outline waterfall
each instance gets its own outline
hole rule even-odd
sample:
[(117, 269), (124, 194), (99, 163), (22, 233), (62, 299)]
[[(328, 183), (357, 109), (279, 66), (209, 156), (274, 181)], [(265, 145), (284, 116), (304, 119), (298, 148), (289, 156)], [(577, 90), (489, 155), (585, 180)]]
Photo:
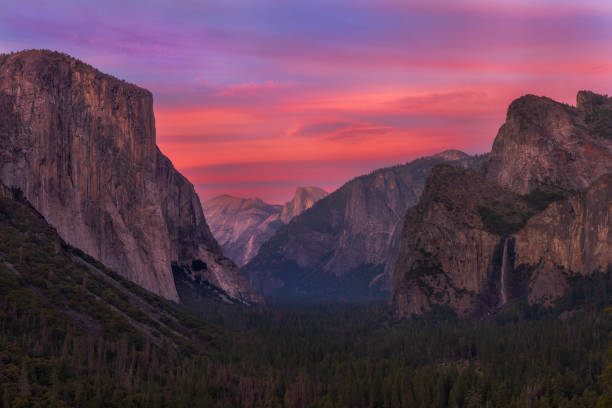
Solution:
[(500, 307), (507, 303), (506, 282), (506, 276), (508, 264), (508, 245), (509, 239), (504, 237), (504, 245), (503, 249), (502, 262), (500, 274)]

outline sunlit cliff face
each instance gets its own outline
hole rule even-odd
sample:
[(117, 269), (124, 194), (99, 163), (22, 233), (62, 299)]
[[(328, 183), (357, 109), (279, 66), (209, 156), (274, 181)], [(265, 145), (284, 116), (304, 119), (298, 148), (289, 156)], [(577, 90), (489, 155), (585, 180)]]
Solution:
[(51, 48), (70, 53), (105, 71), (150, 89), (154, 93), (158, 145), (195, 185), (202, 199), (226, 192), (238, 196), (259, 196), (270, 202), (286, 202), (297, 185), (316, 185), (330, 190), (363, 172), (453, 147), (472, 153), (488, 151), (509, 101), (525, 93), (544, 94), (560, 101), (572, 102), (576, 89), (590, 89), (604, 93), (612, 91), (612, 6), (603, 1), (580, 5), (574, 2), (543, 1), (467, 2), (433, 2), (297, 1), (293, 2), (253, 1), (202, 2), (180, 1), (98, 1), (85, 4), (75, 0), (44, 3), (7, 0), (0, 18), (0, 52), (31, 48)]

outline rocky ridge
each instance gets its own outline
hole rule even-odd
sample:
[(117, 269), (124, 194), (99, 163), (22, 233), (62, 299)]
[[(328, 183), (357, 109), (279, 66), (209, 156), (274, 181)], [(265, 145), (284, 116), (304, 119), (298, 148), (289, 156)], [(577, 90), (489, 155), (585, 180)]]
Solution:
[(401, 316), (420, 314), (440, 306), (449, 308), (462, 316), (490, 313), (516, 297), (527, 296), (530, 303), (550, 304), (569, 287), (572, 277), (607, 271), (612, 263), (612, 137), (606, 132), (612, 125), (612, 99), (581, 90), (574, 107), (531, 95), (520, 98), (510, 105), (506, 122), (500, 129), (489, 157), (479, 171), (468, 171), (441, 166), (433, 169), (418, 205), (407, 210), (399, 256), (395, 269), (391, 302)]

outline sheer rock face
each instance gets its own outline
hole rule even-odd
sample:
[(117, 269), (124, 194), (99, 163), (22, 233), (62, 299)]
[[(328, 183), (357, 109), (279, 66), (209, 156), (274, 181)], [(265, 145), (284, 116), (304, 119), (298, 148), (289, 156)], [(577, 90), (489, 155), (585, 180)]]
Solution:
[[(400, 252), (396, 266), (392, 301), (401, 317), (430, 311), (434, 306), (448, 306), (461, 316), (479, 315), (495, 310), (504, 305), (503, 296), (509, 299), (525, 294), (531, 304), (538, 303), (549, 304), (564, 293), (570, 285), (568, 278), (575, 274), (587, 275), (596, 272), (604, 272), (612, 262), (612, 174), (602, 176), (584, 192), (566, 192), (565, 198), (552, 202), (542, 212), (529, 206), (527, 198), (487, 180), (476, 172), (439, 166), (433, 169), (425, 191), (418, 205), (408, 210)], [(508, 217), (518, 214), (517, 220), (509, 220), (510, 229), (508, 234), (496, 230), (490, 219), (483, 216), (483, 209), (493, 204)], [(504, 244), (507, 240), (509, 244), (504, 255)], [(507, 265), (503, 277), (504, 257)]]
[(547, 304), (562, 294), (568, 286), (567, 278), (574, 274), (588, 275), (595, 272), (605, 272), (607, 266), (612, 264), (612, 173), (599, 177), (586, 191), (571, 193), (567, 200), (552, 203), (547, 209), (531, 218), (523, 229), (515, 235), (515, 264), (532, 270), (528, 295), (531, 303), (540, 302)]
[(404, 215), (407, 207), (416, 203), (423, 189), (427, 175), (434, 165), (449, 160), (457, 166), (466, 167), (479, 165), (484, 158), (472, 157), (457, 151), (448, 151), (443, 153), (406, 164), (378, 170), (370, 174), (356, 178), (316, 203), (313, 207), (293, 219), (288, 225), (281, 227), (271, 239), (262, 246), (258, 254), (244, 269), (254, 286), (270, 298), (305, 299), (361, 299), (386, 297), (390, 288), (392, 270), (399, 246)]
[[(498, 266), (492, 260), (500, 250), (501, 238), (487, 229), (480, 215), (480, 208), (490, 202), (495, 200), (506, 203), (517, 203), (516, 211), (527, 210), (516, 194), (488, 181), (479, 172), (440, 165), (432, 170), (424, 192), (417, 206), (408, 209), (394, 277), (392, 299), (401, 316), (407, 316), (428, 311), (434, 305), (448, 305), (460, 315), (466, 315), (480, 308), (479, 294), (496, 295), (496, 287), (489, 289), (490, 277), (499, 273)], [(494, 297), (488, 303), (494, 305), (499, 299)]]
[(258, 252), (261, 245), (273, 236), (280, 226), (287, 223), (294, 217), (310, 207), (317, 201), (327, 195), (325, 191), (316, 187), (298, 187), (292, 200), (284, 205), (274, 205), (266, 203), (258, 198), (241, 198), (224, 195), (218, 196), (204, 202), (204, 210), (212, 232), (215, 237), (221, 245), (225, 254), (235, 261), (238, 265), (242, 266), (249, 262)]
[(172, 274), (171, 264), (191, 265), (197, 258), (207, 264), (207, 268), (198, 272), (202, 277), (239, 299), (249, 301), (258, 299), (235, 265), (226, 261), (208, 228), (197, 196), (192, 186), (156, 147), (152, 96), (150, 92), (101, 73), (87, 65), (62, 54), (44, 51), (27, 51), (0, 57), (0, 181), (23, 191), (24, 195), (69, 244), (81, 249), (145, 288), (174, 301), (179, 301)]
[(578, 95), (578, 107), (573, 108), (542, 97), (526, 96), (512, 103), (506, 124), (500, 129), (491, 154), (478, 173), (438, 166), (433, 170), (418, 206), (408, 209), (393, 285), (392, 302), (401, 316), (420, 314), (437, 306), (447, 306), (462, 316), (488, 313), (502, 306), (506, 299), (526, 295), (530, 303), (549, 304), (567, 290), (573, 275), (605, 271), (612, 263), (612, 159), (610, 155), (610, 140), (606, 133), (612, 123), (612, 117), (606, 112), (612, 105), (609, 98), (582, 91)]
[(526, 194), (542, 183), (556, 185), (569, 190), (581, 190), (586, 188), (597, 178), (612, 171), (612, 104), (612, 99), (586, 91), (580, 91), (577, 97), (577, 107), (572, 107), (547, 98), (528, 95), (515, 100), (509, 107), (506, 121), (500, 129), (493, 145), (492, 151), (484, 170), (488, 178), (520, 194)]

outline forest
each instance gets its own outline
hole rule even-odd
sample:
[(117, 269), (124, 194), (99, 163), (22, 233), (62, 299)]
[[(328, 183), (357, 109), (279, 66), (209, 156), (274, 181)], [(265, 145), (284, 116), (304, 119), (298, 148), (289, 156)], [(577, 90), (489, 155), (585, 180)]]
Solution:
[(573, 278), (572, 291), (549, 308), (528, 305), (524, 298), (514, 299), (496, 313), (476, 320), (460, 319), (444, 308), (411, 320), (398, 320), (386, 303), (301, 305), (271, 304), (248, 308), (211, 301), (203, 311), (184, 310), (126, 281), (80, 251), (67, 245), (25, 201), (4, 197), (0, 199), (0, 399), (3, 407), (452, 407), (575, 407), (612, 406), (612, 366), (607, 357), (612, 318), (607, 310), (612, 296), (612, 272)]

